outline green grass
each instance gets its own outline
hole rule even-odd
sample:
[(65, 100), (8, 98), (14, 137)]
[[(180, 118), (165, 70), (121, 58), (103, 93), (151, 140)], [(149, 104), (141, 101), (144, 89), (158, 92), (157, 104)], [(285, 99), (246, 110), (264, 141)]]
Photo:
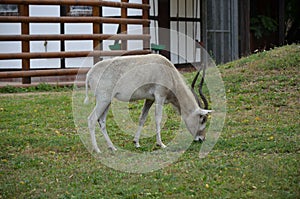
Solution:
[[(72, 111), (72, 92), (66, 88), (63, 92), (0, 94), (0, 198), (193, 198), (300, 198), (299, 190), (300, 186), (300, 133), (299, 75), (300, 63), (300, 45), (291, 45), (243, 58), (234, 62), (219, 66), (226, 87), (227, 103), (227, 114), (224, 129), (215, 147), (207, 157), (200, 160), (198, 156), (200, 143), (193, 143), (177, 162), (163, 169), (149, 173), (141, 174), (133, 174), (117, 171), (103, 165), (89, 153), (80, 140), (74, 125)], [(143, 147), (139, 150), (134, 148), (130, 136), (116, 133), (118, 129), (110, 113), (108, 120), (108, 129), (115, 144), (131, 150), (154, 151), (155, 137), (146, 138), (142, 140)], [(166, 143), (172, 138), (171, 128), (177, 125), (176, 121), (168, 120), (162, 136)], [(138, 103), (130, 106), (132, 117), (136, 120), (142, 105)], [(184, 75), (190, 80), (195, 73), (189, 73)], [(167, 108), (167, 114), (174, 114), (171, 109)]]

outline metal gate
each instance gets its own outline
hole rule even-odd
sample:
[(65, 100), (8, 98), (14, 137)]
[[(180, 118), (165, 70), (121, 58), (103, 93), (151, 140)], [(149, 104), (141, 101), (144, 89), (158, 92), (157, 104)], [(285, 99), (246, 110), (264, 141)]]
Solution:
[(202, 31), (203, 39), (205, 47), (208, 52), (217, 63), (225, 63), (234, 60), (238, 58), (238, 0), (202, 0), (202, 19), (203, 27)]

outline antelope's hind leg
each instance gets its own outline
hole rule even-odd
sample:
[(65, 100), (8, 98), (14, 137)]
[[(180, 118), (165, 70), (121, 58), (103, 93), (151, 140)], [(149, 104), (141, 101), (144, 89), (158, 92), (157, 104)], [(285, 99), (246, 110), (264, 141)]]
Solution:
[(117, 150), (113, 144), (109, 136), (108, 135), (106, 128), (106, 118), (109, 110), (110, 104), (109, 104), (99, 119), (98, 122), (100, 126), (100, 128), (103, 134), (106, 141), (107, 141), (108, 147), (110, 149), (113, 151), (116, 151)]
[(110, 103), (100, 103), (99, 105), (98, 101), (95, 107), (88, 118), (88, 126), (90, 133), (92, 145), (92, 150), (96, 152), (96, 153), (100, 153), (100, 150), (97, 144), (96, 138), (95, 131), (96, 124), (100, 117), (104, 114), (106, 110), (109, 106)]

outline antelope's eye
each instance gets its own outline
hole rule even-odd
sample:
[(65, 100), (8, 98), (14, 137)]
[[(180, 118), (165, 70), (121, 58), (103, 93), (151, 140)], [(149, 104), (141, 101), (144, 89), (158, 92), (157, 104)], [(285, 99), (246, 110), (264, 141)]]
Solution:
[(202, 124), (206, 123), (207, 119), (207, 117), (205, 115), (202, 119), (201, 124)]

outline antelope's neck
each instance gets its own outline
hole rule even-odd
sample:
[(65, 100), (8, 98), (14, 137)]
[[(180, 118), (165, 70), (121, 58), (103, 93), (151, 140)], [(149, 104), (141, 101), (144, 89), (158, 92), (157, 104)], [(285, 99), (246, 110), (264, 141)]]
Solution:
[(199, 107), (195, 98), (193, 94), (190, 89), (185, 85), (181, 86), (178, 86), (176, 90), (177, 90), (177, 97), (181, 112), (181, 114), (183, 117), (187, 117), (192, 113), (199, 108)]

